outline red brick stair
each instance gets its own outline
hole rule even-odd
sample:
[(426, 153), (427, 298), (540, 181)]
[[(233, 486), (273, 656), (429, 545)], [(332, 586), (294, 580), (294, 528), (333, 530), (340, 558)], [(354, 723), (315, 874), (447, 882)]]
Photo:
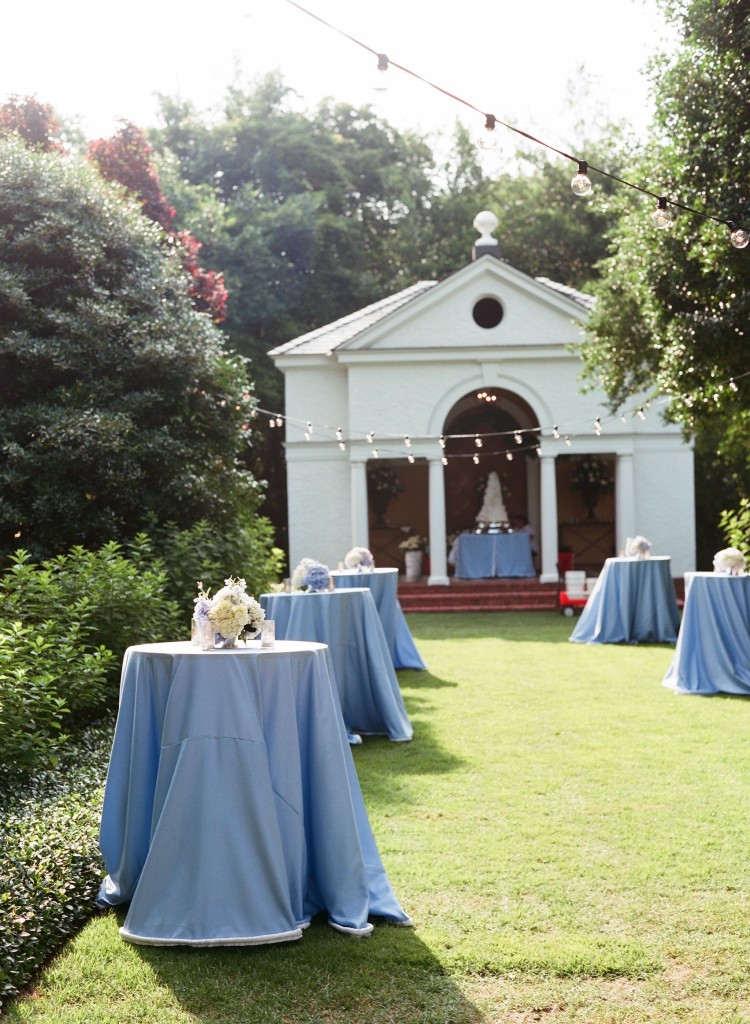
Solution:
[(426, 582), (408, 583), (401, 577), (398, 586), (398, 598), (404, 612), (489, 611), (554, 611), (558, 609), (557, 584), (542, 584), (536, 579), (514, 579), (452, 580), (448, 586), (428, 586)]

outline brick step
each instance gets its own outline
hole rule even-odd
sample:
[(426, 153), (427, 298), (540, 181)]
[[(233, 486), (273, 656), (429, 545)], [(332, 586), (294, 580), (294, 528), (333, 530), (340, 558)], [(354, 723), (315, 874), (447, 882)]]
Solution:
[(537, 579), (492, 579), (472, 581), (452, 581), (449, 586), (428, 586), (426, 582), (418, 583), (399, 582), (398, 595), (403, 612), (496, 611), (548, 611), (558, 609), (557, 584), (541, 584)]

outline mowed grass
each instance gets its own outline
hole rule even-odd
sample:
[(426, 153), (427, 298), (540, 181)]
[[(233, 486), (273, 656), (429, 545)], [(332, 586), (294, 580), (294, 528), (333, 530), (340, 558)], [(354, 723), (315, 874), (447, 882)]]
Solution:
[(398, 673), (416, 735), (409, 745), (372, 737), (353, 751), (373, 828), (393, 886), (416, 927), (405, 929), (378, 923), (370, 940), (348, 940), (317, 919), (301, 941), (272, 947), (215, 950), (157, 949), (127, 945), (118, 936), (121, 912), (95, 918), (50, 966), (32, 993), (8, 1007), (7, 1021), (80, 1022), (339, 1024), (518, 1022), (750, 1022), (750, 701), (737, 697), (675, 696), (660, 685), (673, 653), (669, 646), (583, 646), (567, 642), (574, 622), (554, 613), (411, 615), (408, 621), (429, 671)]

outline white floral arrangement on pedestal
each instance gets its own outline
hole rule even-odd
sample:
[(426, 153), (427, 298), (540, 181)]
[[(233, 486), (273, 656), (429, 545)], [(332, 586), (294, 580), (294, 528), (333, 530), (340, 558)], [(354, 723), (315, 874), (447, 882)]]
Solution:
[(405, 551), (426, 551), (428, 544), (427, 538), (416, 534), (408, 537), (399, 543), (398, 548)]
[(292, 589), (314, 593), (328, 590), (330, 586), (330, 571), (327, 565), (310, 558), (303, 558), (292, 573), (291, 582)]
[(370, 550), (364, 547), (354, 547), (345, 555), (344, 564), (347, 569), (355, 569), (360, 572), (371, 571), (374, 567), (374, 559)]
[(715, 554), (713, 562), (714, 572), (730, 575), (744, 575), (746, 567), (746, 556), (735, 546), (720, 550)]
[(649, 557), (652, 547), (651, 542), (641, 535), (631, 538), (627, 538), (625, 548), (625, 553), (627, 557), (645, 558)]
[(194, 618), (198, 624), (209, 623), (214, 636), (215, 646), (232, 646), (243, 632), (253, 637), (259, 632), (265, 618), (265, 613), (259, 602), (246, 592), (246, 581), (240, 578), (230, 577), (224, 580), (224, 586), (211, 599), (209, 591), (205, 591), (202, 582), (198, 581), (198, 593), (194, 605)]

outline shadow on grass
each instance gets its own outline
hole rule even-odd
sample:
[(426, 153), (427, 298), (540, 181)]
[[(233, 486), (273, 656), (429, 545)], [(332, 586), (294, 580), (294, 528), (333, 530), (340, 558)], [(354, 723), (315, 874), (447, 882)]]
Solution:
[[(453, 612), (411, 613), (407, 615), (408, 625), (418, 646), (422, 641), (490, 638), (513, 642), (556, 643), (567, 641), (573, 630), (576, 620), (562, 616), (559, 612), (536, 611), (532, 612)], [(420, 648), (420, 653), (425, 661), (429, 663), (429, 653)]]
[(349, 938), (331, 929), (322, 914), (313, 921), (301, 940), (275, 945), (205, 949), (133, 946), (161, 984), (170, 990), (182, 1008), (201, 1024), (259, 1024), (263, 1022), (294, 1022), (298, 1024), (377, 1024), (399, 1020), (427, 1024), (449, 1021), (453, 1024), (476, 1024), (485, 1018), (448, 976), (440, 962), (413, 930), (376, 921), (372, 937), (364, 939)]

